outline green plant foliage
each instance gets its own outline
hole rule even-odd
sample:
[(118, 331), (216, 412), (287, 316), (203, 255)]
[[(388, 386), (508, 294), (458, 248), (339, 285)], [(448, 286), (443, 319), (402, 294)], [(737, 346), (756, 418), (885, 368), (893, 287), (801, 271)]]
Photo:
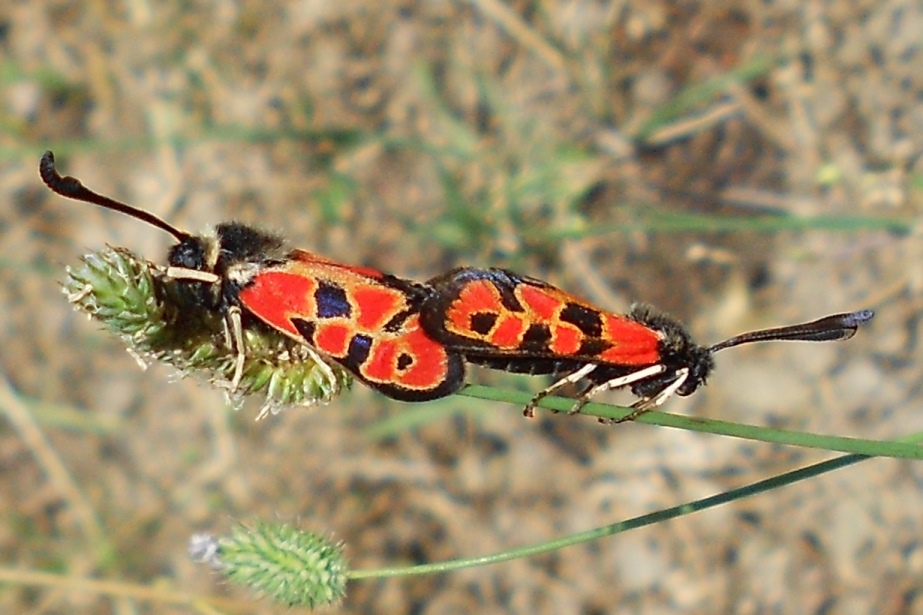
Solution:
[(85, 255), (79, 266), (67, 268), (62, 290), (72, 304), (118, 336), (141, 363), (162, 362), (176, 368), (183, 377), (191, 375), (226, 391), (231, 402), (239, 405), (245, 397), (257, 395), (264, 398), (260, 418), (290, 406), (310, 406), (328, 401), (350, 383), (350, 376), (338, 366), (325, 361), (309, 348), (266, 327), (248, 325), (244, 332), (246, 355), (243, 377), (235, 390), (230, 391), (236, 356), (227, 343), (221, 315), (205, 309), (183, 309), (178, 299), (177, 281), (165, 275), (162, 269), (122, 248), (108, 247), (103, 250)]

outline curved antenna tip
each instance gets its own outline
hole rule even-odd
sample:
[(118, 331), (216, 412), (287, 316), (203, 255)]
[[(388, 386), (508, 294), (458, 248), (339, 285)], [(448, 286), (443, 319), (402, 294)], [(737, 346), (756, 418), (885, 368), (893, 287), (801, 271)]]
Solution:
[(61, 196), (97, 205), (101, 207), (120, 212), (150, 224), (170, 234), (180, 242), (190, 238), (189, 234), (176, 228), (149, 212), (134, 207), (99, 194), (88, 189), (77, 178), (70, 176), (63, 176), (56, 170), (54, 154), (51, 150), (46, 150), (41, 157), (39, 167), (39, 174), (42, 180), (51, 191)]
[(867, 322), (873, 318), (875, 314), (874, 310), (866, 309), (842, 315), (842, 317), (844, 326), (848, 327), (857, 326), (862, 323)]

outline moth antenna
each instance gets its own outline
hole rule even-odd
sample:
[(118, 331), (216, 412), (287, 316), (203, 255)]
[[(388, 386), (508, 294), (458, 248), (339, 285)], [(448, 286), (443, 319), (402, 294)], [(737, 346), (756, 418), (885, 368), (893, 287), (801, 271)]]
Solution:
[(42, 155), (39, 168), (41, 178), (48, 188), (58, 195), (80, 201), (86, 202), (123, 213), (152, 225), (169, 233), (181, 242), (190, 238), (190, 234), (179, 230), (153, 214), (91, 191), (82, 184), (77, 178), (70, 176), (63, 176), (57, 171), (53, 152), (49, 150)]
[(707, 349), (713, 352), (747, 343), (767, 341), (807, 341), (818, 342), (847, 340), (855, 335), (859, 325), (868, 321), (875, 315), (873, 310), (861, 310), (860, 311), (831, 315), (810, 322), (744, 333), (713, 345)]

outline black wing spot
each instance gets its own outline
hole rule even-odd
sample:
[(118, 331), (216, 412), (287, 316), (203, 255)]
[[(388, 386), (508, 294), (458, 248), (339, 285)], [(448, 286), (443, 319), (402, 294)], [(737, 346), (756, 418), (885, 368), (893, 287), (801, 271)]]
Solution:
[(357, 367), (363, 364), (369, 357), (372, 343), (372, 339), (369, 335), (356, 334), (350, 341), (346, 358), (344, 362), (351, 366)]
[(398, 357), (397, 364), (397, 368), (400, 372), (410, 367), (414, 363), (414, 359), (410, 354), (403, 353)]
[(576, 354), (583, 357), (595, 357), (612, 347), (611, 343), (600, 338), (585, 338), (581, 344)]
[(342, 288), (334, 284), (328, 282), (322, 281), (315, 292), (315, 300), (317, 307), (317, 316), (322, 319), (340, 317), (350, 317), (351, 313), (351, 305), (348, 300), (346, 293)]
[(299, 318), (292, 318), (291, 321), (296, 329), (306, 341), (313, 345), (314, 343), (314, 336), (316, 329), (316, 323)]
[(533, 352), (548, 352), (548, 343), (552, 337), (549, 326), (544, 324), (532, 324), (526, 331), (522, 339), (521, 350)]
[(396, 314), (386, 322), (383, 328), (384, 330), (389, 332), (400, 333), (408, 318), (416, 312), (412, 309), (407, 309)]
[(491, 331), (496, 323), (498, 316), (496, 313), (488, 312), (481, 312), (472, 315), (470, 325), (473, 331), (481, 335), (486, 335)]
[(600, 337), (602, 333), (602, 320), (599, 311), (588, 307), (573, 303), (568, 303), (560, 314), (560, 320), (575, 325), (585, 336), (594, 337)]

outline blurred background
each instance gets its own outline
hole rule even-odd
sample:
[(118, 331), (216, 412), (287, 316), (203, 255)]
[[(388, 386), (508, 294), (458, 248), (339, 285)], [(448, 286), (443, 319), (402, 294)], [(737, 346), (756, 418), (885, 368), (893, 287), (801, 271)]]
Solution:
[[(655, 304), (684, 321), (702, 344), (750, 329), (802, 321), (838, 311), (875, 307), (877, 318), (848, 344), (748, 346), (722, 353), (709, 386), (688, 399), (672, 399), (664, 410), (797, 430), (890, 440), (923, 429), (919, 332), (923, 281), (920, 227), (923, 130), (923, 4), (910, 0), (837, 2), (405, 1), (19, 2), (0, 6), (0, 408), (0, 567), (73, 574), (233, 600), (227, 612), (290, 612), (228, 585), (186, 556), (187, 538), (200, 529), (221, 534), (236, 520), (286, 520), (344, 541), (352, 566), (366, 568), (487, 554), (588, 529), (719, 492), (827, 458), (830, 454), (633, 424), (607, 428), (586, 417), (540, 415), (527, 421), (518, 407), (457, 397), (418, 406), (396, 403), (358, 385), (318, 410), (293, 410), (255, 424), (257, 404), (232, 413), (219, 393), (156, 365), (143, 373), (117, 340), (71, 310), (58, 288), (65, 266), (109, 242), (162, 262), (171, 238), (132, 219), (50, 195), (36, 175), (41, 151), (54, 149), (61, 172), (194, 232), (230, 218), (283, 231), (296, 247), (421, 280), (458, 265), (501, 266), (544, 279), (617, 312), (636, 300)], [(893, 460), (874, 460), (763, 496), (549, 555), (451, 574), (353, 583), (339, 613), (460, 613), (923, 613), (922, 466)], [(0, 611), (10, 613), (188, 613), (194, 608), (14, 582), (0, 590)], [(471, 381), (535, 392), (549, 381), (474, 370)]]

